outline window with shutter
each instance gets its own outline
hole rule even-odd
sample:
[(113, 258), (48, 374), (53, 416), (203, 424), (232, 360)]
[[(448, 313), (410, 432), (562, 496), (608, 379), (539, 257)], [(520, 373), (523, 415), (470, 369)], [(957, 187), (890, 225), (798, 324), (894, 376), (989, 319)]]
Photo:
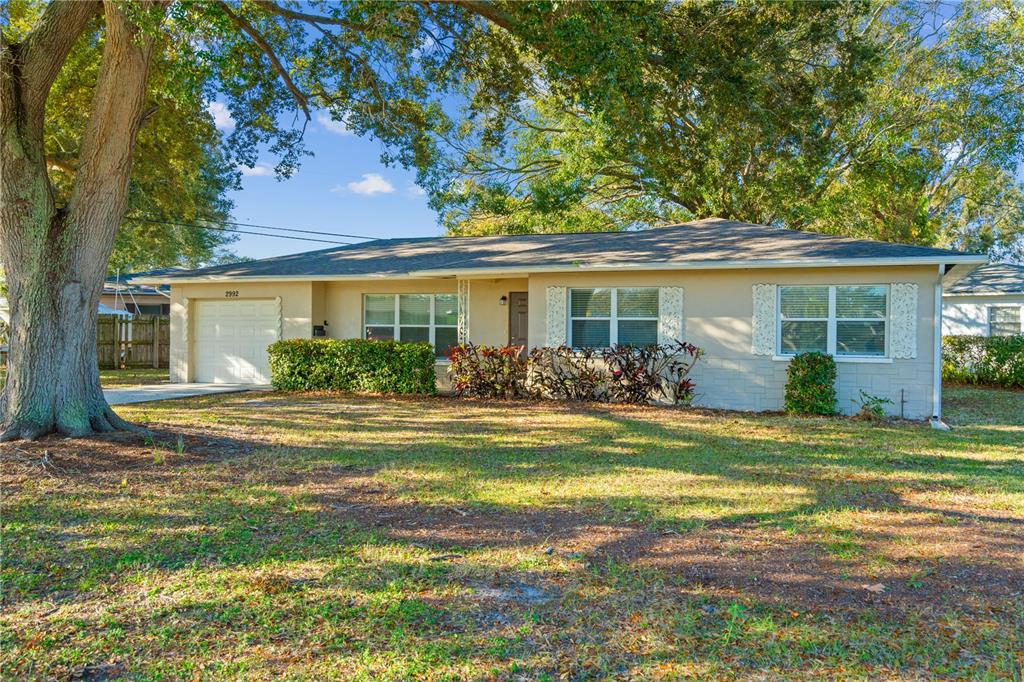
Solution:
[(885, 285), (797, 285), (778, 287), (778, 355), (788, 355), (816, 351), (840, 357), (885, 357), (887, 347), (889, 286)]

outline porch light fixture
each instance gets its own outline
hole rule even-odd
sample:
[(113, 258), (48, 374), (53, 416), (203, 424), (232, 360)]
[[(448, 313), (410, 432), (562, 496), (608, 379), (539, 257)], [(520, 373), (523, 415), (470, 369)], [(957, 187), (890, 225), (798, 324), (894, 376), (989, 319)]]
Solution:
[(508, 298), (506, 295), (502, 295), (499, 299), (499, 305), (504, 306), (507, 304)]

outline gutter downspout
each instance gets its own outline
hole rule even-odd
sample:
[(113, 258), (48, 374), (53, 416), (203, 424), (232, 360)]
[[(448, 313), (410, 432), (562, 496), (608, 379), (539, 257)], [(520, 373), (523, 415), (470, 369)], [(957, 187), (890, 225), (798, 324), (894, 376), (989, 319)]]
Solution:
[(938, 277), (934, 289), (934, 316), (933, 379), (932, 401), (933, 407), (933, 414), (930, 420), (931, 427), (938, 430), (949, 431), (950, 427), (941, 420), (942, 412), (941, 407), (942, 391), (942, 295), (944, 267), (941, 263), (938, 267)]

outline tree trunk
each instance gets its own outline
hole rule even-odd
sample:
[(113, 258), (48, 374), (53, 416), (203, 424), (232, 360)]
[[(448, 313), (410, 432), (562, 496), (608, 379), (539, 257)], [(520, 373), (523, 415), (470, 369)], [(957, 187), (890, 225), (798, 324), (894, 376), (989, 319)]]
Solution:
[[(67, 206), (57, 208), (47, 173), (42, 136), (45, 97), (39, 98), (40, 83), (48, 90), (59, 68), (32, 51), (41, 47), (30, 40), (15, 46), (2, 45), (0, 72), (0, 256), (6, 272), (11, 312), (11, 327), (8, 380), (0, 400), (0, 440), (38, 437), (54, 431), (71, 436), (130, 427), (109, 408), (100, 389), (95, 340), (98, 304), (115, 235), (126, 209), (133, 148), (142, 117), (153, 37), (141, 35), (113, 2), (105, 3), (106, 41), (89, 118), (83, 135), (75, 183)], [(77, 33), (58, 16), (56, 34), (66, 41), (42, 46), (62, 62), (91, 15), (87, 13)], [(71, 13), (74, 3), (53, 3), (55, 15)], [(47, 28), (48, 10), (40, 29)]]

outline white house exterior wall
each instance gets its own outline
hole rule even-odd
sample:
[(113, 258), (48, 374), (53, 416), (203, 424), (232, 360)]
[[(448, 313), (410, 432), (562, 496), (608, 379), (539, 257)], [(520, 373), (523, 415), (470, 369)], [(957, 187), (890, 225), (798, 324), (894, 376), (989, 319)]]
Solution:
[(1022, 310), (1022, 319), (1024, 319), (1024, 294), (1015, 295), (999, 295), (971, 296), (943, 295), (943, 335), (966, 335), (989, 336), (989, 308), (993, 306), (1020, 306)]
[(558, 273), (530, 276), (530, 346), (543, 345), (545, 337), (547, 287), (644, 286), (679, 286), (685, 290), (684, 324), (686, 340), (706, 350), (693, 375), (697, 385), (696, 405), (715, 408), (761, 411), (782, 410), (788, 360), (752, 353), (753, 286), (759, 284), (917, 283), (917, 357), (880, 362), (838, 362), (838, 408), (847, 414), (859, 409), (860, 390), (894, 401), (887, 411), (894, 415), (902, 414), (908, 418), (926, 418), (932, 415), (934, 324), (934, 286), (939, 276), (934, 265), (904, 268), (753, 269), (738, 271), (668, 271), (633, 273)]
[[(838, 362), (838, 408), (847, 413), (857, 410), (861, 390), (894, 401), (888, 412), (912, 418), (926, 418), (932, 415), (935, 289), (939, 274), (935, 264), (903, 267), (754, 268), (743, 270), (697, 270), (542, 273), (519, 278), (473, 279), (469, 287), (469, 337), (475, 343), (504, 344), (508, 337), (508, 308), (500, 304), (500, 297), (515, 291), (528, 291), (530, 347), (543, 346), (547, 337), (547, 288), (644, 286), (681, 289), (684, 338), (706, 350), (694, 372), (699, 406), (758, 411), (782, 409), (788, 359), (753, 353), (754, 284), (917, 284), (915, 357), (869, 362)], [(190, 354), (197, 352), (189, 343), (189, 302), (202, 298), (223, 299), (230, 290), (242, 298), (281, 298), (282, 338), (310, 338), (313, 324), (328, 322), (327, 333), (332, 338), (360, 337), (362, 329), (362, 294), (367, 293), (457, 293), (457, 278), (419, 279), (378, 278), (360, 281), (264, 283), (237, 281), (172, 285), (171, 335), (172, 341), (171, 376), (173, 381), (192, 381)]]

